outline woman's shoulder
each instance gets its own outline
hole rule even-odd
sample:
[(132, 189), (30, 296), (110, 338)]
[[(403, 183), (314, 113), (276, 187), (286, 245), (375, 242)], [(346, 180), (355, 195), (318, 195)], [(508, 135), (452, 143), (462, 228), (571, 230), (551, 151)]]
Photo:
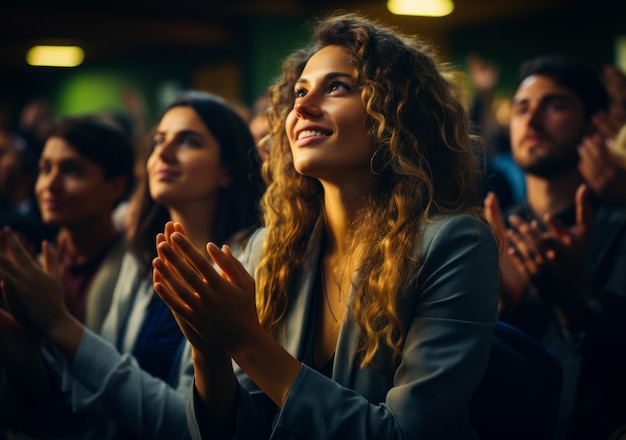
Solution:
[(477, 216), (460, 212), (459, 214), (439, 214), (429, 219), (424, 225), (420, 239), (419, 248), (421, 254), (427, 253), (434, 246), (444, 246), (448, 248), (459, 248), (466, 245), (473, 245), (480, 242), (487, 244), (496, 248), (496, 240), (494, 232), (486, 221)]
[(243, 245), (232, 248), (231, 246), (231, 251), (247, 269), (251, 271), (257, 266), (261, 259), (263, 250), (263, 245), (266, 233), (266, 228), (262, 227), (259, 227), (251, 233), (246, 241)]
[(450, 230), (459, 228), (464, 231), (473, 231), (477, 234), (486, 234), (493, 235), (492, 230), (486, 220), (474, 215), (467, 213), (456, 213), (452, 214), (438, 214), (430, 218), (424, 225), (423, 233), (426, 235), (437, 235), (443, 232), (449, 232)]

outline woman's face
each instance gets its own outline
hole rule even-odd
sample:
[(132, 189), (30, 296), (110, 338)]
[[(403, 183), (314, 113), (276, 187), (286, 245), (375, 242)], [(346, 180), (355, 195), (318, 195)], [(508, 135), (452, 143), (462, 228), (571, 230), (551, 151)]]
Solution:
[(348, 63), (347, 52), (342, 46), (325, 46), (310, 58), (295, 86), (295, 103), (286, 120), (286, 129), (296, 171), (301, 174), (325, 180), (352, 179), (372, 175), (370, 163), (374, 150), (366, 129), (366, 113), (360, 97), (361, 88), (352, 78), (352, 69)]
[(123, 179), (119, 178), (106, 180), (101, 167), (92, 161), (82, 156), (64, 139), (60, 137), (53, 136), (47, 140), (39, 160), (39, 172), (35, 187), (35, 192), (44, 223), (61, 227), (65, 227), (91, 221), (98, 221), (104, 216), (111, 217), (114, 204), (124, 189)]
[(180, 106), (168, 110), (161, 119), (153, 139), (154, 148), (147, 162), (147, 169), (150, 193), (152, 198), (163, 205), (180, 209), (186, 204), (213, 199), (221, 188), (227, 187), (230, 183), (227, 170), (222, 166), (220, 156), (220, 145), (197, 114), (193, 108)]

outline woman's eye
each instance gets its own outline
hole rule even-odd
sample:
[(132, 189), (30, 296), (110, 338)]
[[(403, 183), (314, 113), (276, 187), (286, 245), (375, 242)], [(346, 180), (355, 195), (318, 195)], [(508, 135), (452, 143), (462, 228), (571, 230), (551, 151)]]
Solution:
[(512, 114), (517, 116), (521, 116), (525, 114), (527, 110), (527, 107), (525, 106), (514, 106), (512, 110)]
[(298, 98), (304, 97), (306, 94), (307, 93), (305, 89), (296, 89), (294, 92), (295, 97)]
[(199, 142), (195, 139), (191, 137), (185, 137), (182, 139), (182, 143), (189, 146), (199, 146)]
[(332, 83), (331, 83), (329, 87), (329, 92), (333, 92), (339, 90), (350, 90), (350, 87), (345, 83), (340, 81), (336, 81)]
[(64, 169), (64, 173), (68, 175), (75, 175), (73, 176), (83, 175), (85, 172), (82, 166), (72, 164), (67, 166)]
[(564, 111), (568, 109), (568, 105), (566, 102), (562, 101), (555, 100), (550, 102), (549, 102), (547, 106), (546, 107), (551, 110), (558, 111)]

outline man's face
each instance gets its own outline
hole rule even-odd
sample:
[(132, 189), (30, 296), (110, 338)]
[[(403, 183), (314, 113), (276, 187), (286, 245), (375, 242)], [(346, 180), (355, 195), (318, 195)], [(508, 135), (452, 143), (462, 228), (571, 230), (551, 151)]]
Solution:
[(510, 129), (512, 153), (517, 164), (527, 173), (546, 178), (559, 175), (575, 167), (578, 160), (577, 147), (588, 130), (588, 122), (585, 117), (585, 110), (582, 102), (574, 92), (559, 85), (549, 77), (540, 75), (532, 75), (525, 79), (518, 88), (512, 101)]

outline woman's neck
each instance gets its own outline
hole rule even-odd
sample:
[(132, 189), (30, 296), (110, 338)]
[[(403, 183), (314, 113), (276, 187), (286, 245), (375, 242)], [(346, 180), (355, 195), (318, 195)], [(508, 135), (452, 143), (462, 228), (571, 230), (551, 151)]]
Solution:
[(324, 185), (324, 214), (327, 234), (326, 241), (326, 255), (334, 258), (338, 260), (343, 260), (347, 252), (347, 247), (348, 243), (347, 239), (349, 229), (357, 213), (362, 207), (365, 202), (365, 198), (360, 191), (347, 191), (331, 185)]

